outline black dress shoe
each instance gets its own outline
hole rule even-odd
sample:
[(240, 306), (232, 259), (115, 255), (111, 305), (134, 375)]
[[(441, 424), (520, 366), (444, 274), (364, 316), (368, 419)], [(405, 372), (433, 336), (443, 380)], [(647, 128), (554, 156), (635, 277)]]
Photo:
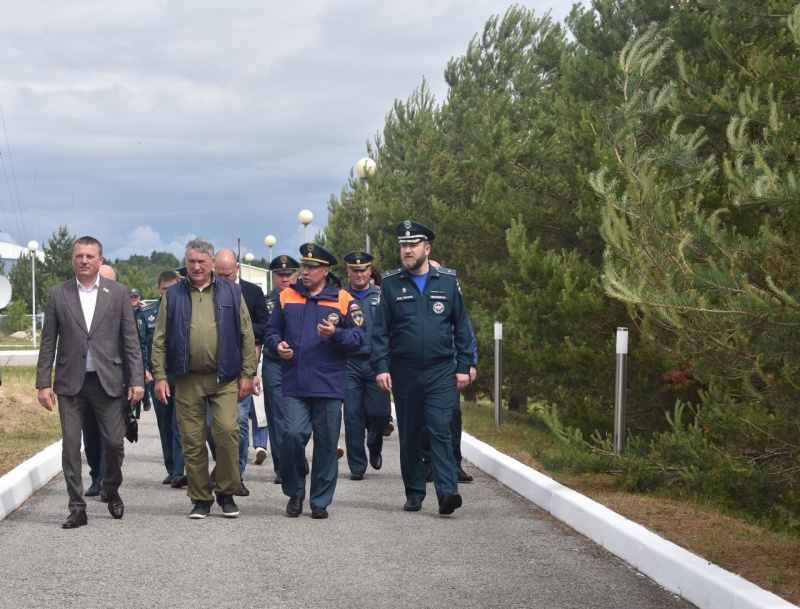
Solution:
[(362, 472), (354, 472), (356, 473), (351, 473), (350, 478), (352, 480), (359, 481), (364, 479), (365, 474)]
[(171, 487), (174, 488), (182, 488), (188, 486), (188, 477), (185, 475), (177, 475), (172, 478)]
[(372, 467), (376, 470), (380, 470), (382, 466), (382, 457), (381, 453), (370, 453), (369, 458), (369, 462)]
[(273, 479), (274, 484), (282, 484), (282, 480), (280, 476), (281, 475), (276, 474), (274, 480)]
[(100, 482), (93, 482), (88, 489), (84, 492), (84, 496), (89, 497), (100, 496), (101, 486)]
[(404, 511), (415, 512), (421, 510), (422, 500), (418, 499), (412, 499), (407, 500), (404, 505), (403, 508)]
[(81, 510), (73, 510), (62, 524), (62, 528), (66, 529), (70, 529), (77, 528), (80, 526), (86, 525), (88, 521), (87, 516), (85, 511)]
[(286, 510), (287, 514), (291, 517), (298, 517), (302, 513), (303, 505), (303, 497), (296, 497), (294, 498), (290, 498), (287, 504)]
[(457, 478), (458, 482), (463, 483), (468, 483), (474, 480), (473, 476), (464, 471), (463, 468), (459, 467), (457, 473)]
[(328, 513), (325, 507), (318, 506), (313, 506), (312, 508), (311, 517), (314, 519), (324, 519), (328, 518)]
[(428, 483), (433, 482), (433, 474), (430, 465), (426, 465), (424, 468), (425, 478), (426, 482)]
[(108, 496), (105, 490), (101, 488), (100, 497), (101, 502), (106, 503), (108, 503)]
[(453, 513), (458, 508), (462, 506), (462, 497), (457, 493), (453, 493), (449, 494), (446, 494), (441, 498), (439, 506), (439, 515), (448, 515)]
[(108, 510), (112, 517), (116, 519), (122, 519), (124, 512), (124, 505), (122, 500), (118, 493), (108, 493)]
[(250, 492), (247, 488), (242, 481), (239, 488), (234, 494), (237, 496), (249, 496)]
[(173, 483), (174, 477), (171, 473), (163, 479), (162, 484), (169, 485)]

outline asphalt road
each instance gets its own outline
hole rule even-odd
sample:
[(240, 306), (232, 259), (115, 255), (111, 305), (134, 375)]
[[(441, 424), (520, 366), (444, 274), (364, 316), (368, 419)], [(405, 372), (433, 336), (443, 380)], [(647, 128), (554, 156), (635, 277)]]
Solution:
[(88, 526), (66, 531), (59, 526), (68, 513), (66, 487), (60, 474), (0, 524), (0, 608), (134, 607), (165, 608), (197, 606), (231, 608), (365, 607), (372, 608), (442, 607), (519, 608), (683, 608), (692, 607), (469, 464), (464, 464), (476, 480), (460, 488), (465, 504), (451, 517), (439, 517), (432, 485), (421, 512), (403, 513), (404, 494), (400, 475), (397, 433), (386, 439), (383, 468), (378, 472), (370, 469), (364, 481), (350, 481), (345, 459), (341, 460), (338, 486), (327, 520), (311, 520), (307, 504), (303, 515), (293, 520), (285, 514), (286, 498), (273, 480), (271, 460), (258, 467), (250, 459), (244, 479), (252, 495), (236, 499), (242, 513), (238, 519), (224, 519), (216, 504), (207, 520), (189, 520), (191, 505), (184, 491), (160, 484), (165, 475), (153, 410), (142, 414), (139, 443), (126, 445), (125, 480), (120, 492), (126, 506), (123, 520), (114, 520), (96, 497), (88, 499)]

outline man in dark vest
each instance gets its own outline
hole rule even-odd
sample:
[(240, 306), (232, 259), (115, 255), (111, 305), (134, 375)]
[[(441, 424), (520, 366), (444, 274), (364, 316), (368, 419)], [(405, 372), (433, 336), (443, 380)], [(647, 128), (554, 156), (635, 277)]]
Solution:
[[(156, 324), (152, 356), (156, 398), (165, 404), (171, 394), (166, 369), (175, 375), (175, 396), (188, 485), (187, 493), (194, 505), (189, 518), (200, 519), (207, 517), (213, 504), (213, 490), (225, 517), (238, 517), (239, 511), (233, 497), (241, 483), (238, 466), (239, 446), (238, 402), (245, 400), (253, 391), (253, 379), (257, 366), (252, 325), (247, 307), (237, 284), (217, 278), (213, 273), (214, 247), (206, 240), (199, 236), (188, 243), (185, 250), (186, 278), (165, 291)], [(216, 488), (212, 489), (208, 466), (206, 410), (209, 405), (213, 414), (212, 433), (217, 448)]]

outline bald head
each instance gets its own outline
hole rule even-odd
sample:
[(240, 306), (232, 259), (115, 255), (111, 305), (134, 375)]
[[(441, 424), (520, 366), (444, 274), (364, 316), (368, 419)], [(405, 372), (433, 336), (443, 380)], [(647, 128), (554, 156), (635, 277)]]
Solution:
[(441, 264), (438, 262), (434, 260), (430, 260), (429, 258), (429, 265), (437, 268), (441, 268)]
[(214, 261), (214, 271), (218, 277), (231, 281), (235, 281), (237, 277), (239, 265), (236, 260), (236, 255), (231, 249), (221, 249), (216, 254)]
[(118, 281), (118, 274), (116, 270), (111, 266), (106, 264), (102, 264), (99, 268), (99, 275), (104, 278), (116, 281)]

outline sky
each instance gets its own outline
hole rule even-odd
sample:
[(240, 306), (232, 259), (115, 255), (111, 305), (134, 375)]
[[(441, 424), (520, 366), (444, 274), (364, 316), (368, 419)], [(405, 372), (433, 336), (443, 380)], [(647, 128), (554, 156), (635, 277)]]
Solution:
[[(46, 0), (2, 0), (0, 16), (0, 240), (25, 246), (31, 239), (43, 244), (63, 225), (75, 236), (90, 235), (101, 240), (107, 260), (166, 250), (182, 258), (186, 241), (200, 234), (215, 244), (269, 259), (266, 235), (277, 238), (271, 253), (296, 255), (306, 233), (297, 216), (302, 209), (311, 211), (314, 219), (307, 229), (309, 240), (326, 225), (328, 201), (346, 186), (355, 162), (367, 155), (367, 146), (381, 130), (395, 100), (405, 101), (425, 80), (439, 103), (447, 98), (444, 72), (450, 59), (459, 58), (493, 15), (503, 15), (512, 3), (494, 0), (387, 0), (379, 3), (348, 0), (298, 0), (294, 2), (183, 0), (73, 0), (57, 3)], [(562, 22), (572, 3), (532, 0), (520, 4)]]

